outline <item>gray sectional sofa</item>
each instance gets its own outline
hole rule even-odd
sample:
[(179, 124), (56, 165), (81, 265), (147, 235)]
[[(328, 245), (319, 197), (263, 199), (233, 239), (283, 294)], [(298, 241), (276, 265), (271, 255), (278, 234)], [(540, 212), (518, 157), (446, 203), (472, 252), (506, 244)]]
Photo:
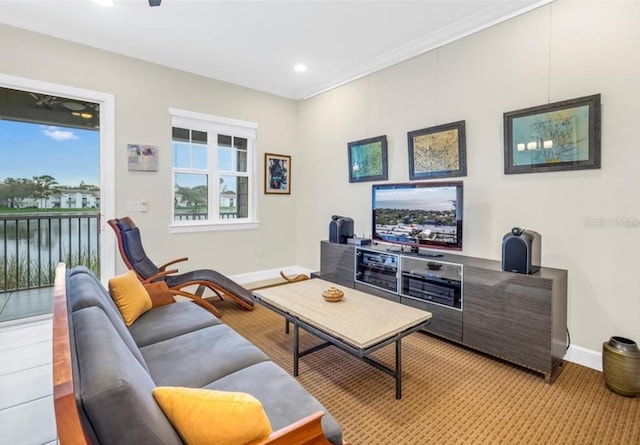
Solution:
[[(127, 328), (108, 292), (94, 275), (84, 266), (68, 270), (58, 267), (58, 275), (64, 273), (68, 326), (78, 412), (87, 442), (97, 444), (182, 444), (181, 439), (153, 398), (152, 391), (155, 386), (181, 386), (250, 393), (262, 403), (274, 431), (286, 428), (305, 416), (321, 411), (326, 413), (321, 419), (322, 431), (331, 444), (342, 445), (342, 431), (335, 419), (295, 379), (274, 363), (256, 347), (220, 320), (196, 304), (183, 302), (154, 307)], [(58, 314), (54, 311), (54, 338)], [(62, 419), (57, 419), (59, 432)]]

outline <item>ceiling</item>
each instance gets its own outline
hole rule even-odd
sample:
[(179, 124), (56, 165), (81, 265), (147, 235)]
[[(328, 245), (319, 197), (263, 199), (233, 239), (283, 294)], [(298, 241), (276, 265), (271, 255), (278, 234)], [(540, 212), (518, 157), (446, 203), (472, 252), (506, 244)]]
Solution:
[[(0, 22), (208, 77), (293, 99), (306, 98), (428, 51), (548, 3), (554, 0), (370, 0), (366, 1), (344, 0), (323, 1), (307, 0), (232, 0), (163, 0), (160, 7), (150, 7), (147, 0), (116, 0), (113, 7), (105, 7), (91, 0), (0, 0)], [(293, 67), (301, 63), (308, 67), (307, 72), (295, 72)]]
[(47, 125), (89, 129), (99, 129), (100, 104), (72, 99), (0, 87), (0, 119), (42, 124)]

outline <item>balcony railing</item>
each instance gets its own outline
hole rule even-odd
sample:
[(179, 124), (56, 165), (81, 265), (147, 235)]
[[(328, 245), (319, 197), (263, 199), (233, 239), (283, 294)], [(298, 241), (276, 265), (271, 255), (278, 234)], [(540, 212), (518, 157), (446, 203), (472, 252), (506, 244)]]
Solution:
[(77, 265), (85, 265), (98, 275), (100, 271), (99, 214), (79, 214), (26, 215), (0, 216), (0, 292), (4, 292), (52, 286), (56, 267), (59, 262), (66, 262), (68, 268)]

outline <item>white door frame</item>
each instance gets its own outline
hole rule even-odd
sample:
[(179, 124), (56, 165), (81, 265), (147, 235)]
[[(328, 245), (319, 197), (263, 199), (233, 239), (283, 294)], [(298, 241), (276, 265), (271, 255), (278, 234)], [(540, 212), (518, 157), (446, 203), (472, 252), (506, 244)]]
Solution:
[(114, 218), (115, 214), (115, 101), (114, 95), (95, 91), (82, 89), (65, 85), (57, 84), (21, 77), (0, 74), (0, 86), (13, 89), (24, 90), (96, 103), (100, 105), (100, 240), (100, 260), (102, 281), (106, 283), (109, 278), (115, 275), (115, 236), (105, 236), (108, 219)]

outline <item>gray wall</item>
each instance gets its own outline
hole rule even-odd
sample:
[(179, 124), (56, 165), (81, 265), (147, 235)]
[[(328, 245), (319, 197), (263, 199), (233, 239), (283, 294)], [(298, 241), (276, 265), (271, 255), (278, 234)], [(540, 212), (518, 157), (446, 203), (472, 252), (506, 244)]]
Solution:
[[(596, 352), (611, 335), (624, 335), (640, 341), (640, 295), (637, 274), (640, 267), (640, 227), (597, 229), (585, 227), (585, 218), (634, 218), (637, 227), (640, 222), (639, 175), (640, 152), (635, 141), (639, 118), (640, 80), (640, 2), (581, 2), (559, 1), (316, 97), (299, 103), (299, 140), (305, 141), (296, 171), (307, 180), (298, 184), (298, 228), (298, 262), (312, 268), (318, 267), (318, 240), (326, 237), (330, 214), (353, 216), (357, 235), (370, 235), (371, 183), (349, 184), (347, 172), (347, 142), (387, 134), (389, 145), (389, 182), (408, 181), (407, 131), (466, 119), (468, 172), (464, 180), (464, 254), (500, 260), (502, 236), (516, 225), (542, 233), (542, 259), (545, 266), (569, 269), (569, 325), (573, 344)], [(602, 169), (596, 170), (510, 175), (503, 174), (503, 112), (598, 93), (602, 94)]]

